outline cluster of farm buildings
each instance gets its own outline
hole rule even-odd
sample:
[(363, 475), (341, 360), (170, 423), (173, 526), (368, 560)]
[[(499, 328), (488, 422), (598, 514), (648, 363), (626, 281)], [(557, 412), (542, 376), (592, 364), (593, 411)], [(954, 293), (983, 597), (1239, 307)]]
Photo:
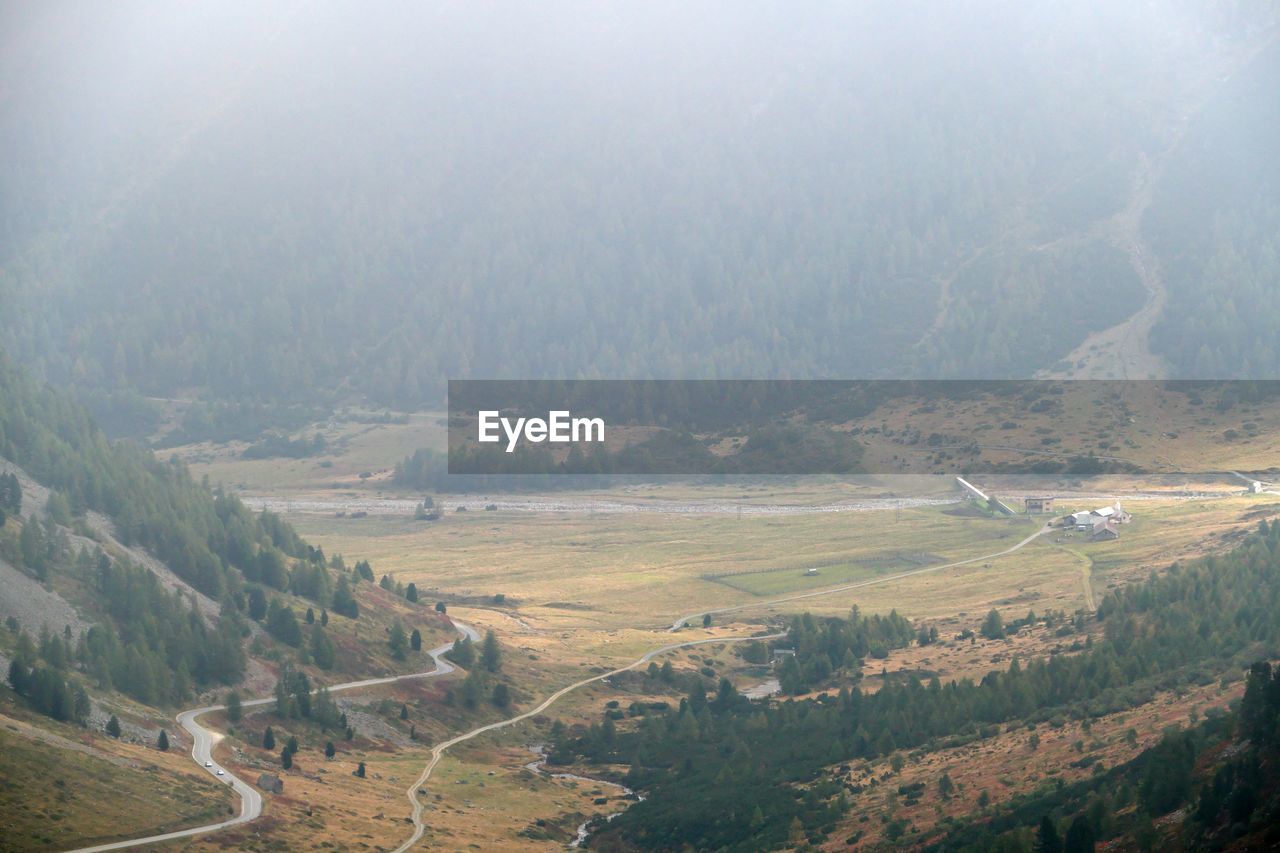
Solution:
[[(1094, 540), (1119, 539), (1119, 526), (1128, 523), (1132, 520), (1132, 515), (1124, 510), (1118, 500), (1114, 504), (1094, 509), (1075, 512), (1061, 517), (1061, 528), (1086, 533)], [(1027, 497), (1024, 502), (1027, 514), (1041, 514), (1054, 512), (1055, 499), (1051, 497)]]

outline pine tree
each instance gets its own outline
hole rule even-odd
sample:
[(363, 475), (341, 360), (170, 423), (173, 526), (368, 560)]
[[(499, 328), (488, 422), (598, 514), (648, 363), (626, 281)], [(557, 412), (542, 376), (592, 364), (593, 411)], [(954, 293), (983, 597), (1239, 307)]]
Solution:
[(394, 659), (399, 660), (405, 660), (408, 641), (403, 626), (399, 620), (396, 620), (391, 627), (388, 644)]
[(112, 715), (109, 720), (106, 726), (106, 733), (115, 738), (119, 738), (121, 735), (121, 725), (118, 719), (115, 715)]
[(275, 739), (273, 730), (269, 725), (263, 734), (262, 748), (269, 751), (274, 750), (275, 744)]
[(418, 591), (415, 583), (411, 582), (407, 586), (405, 594), (406, 599), (410, 602), (418, 602)]
[(948, 773), (944, 772), (938, 783), (939, 793), (944, 800), (950, 799), (954, 791), (955, 787)]
[(489, 631), (486, 635), (482, 648), (481, 659), (484, 668), (490, 672), (496, 672), (500, 670), (501, 666), (501, 651), (496, 636), (493, 631)]
[(237, 691), (231, 689), (226, 696), (226, 715), (229, 722), (234, 723), (238, 723), (242, 717), (242, 705), (241, 700)]
[(341, 574), (338, 578), (332, 597), (332, 605), (334, 612), (352, 619), (358, 618), (359, 612), (358, 604), (351, 589), (350, 583), (346, 574)]
[(281, 764), (283, 769), (288, 770), (292, 768), (293, 764), (293, 752), (286, 747), (281, 752)]
[(420, 630), (415, 628), (410, 635), (410, 646), (413, 651), (420, 651), (422, 646), (422, 636)]
[(248, 605), (248, 609), (249, 617), (255, 621), (262, 621), (267, 613), (267, 601), (264, 593), (259, 587), (252, 587), (249, 592)]
[(170, 744), (167, 733), (164, 729), (161, 729), (157, 741), (157, 748), (161, 751), (168, 751)]
[(332, 759), (336, 753), (336, 749), (334, 744), (332, 741), (328, 741), (325, 746), (324, 754), (327, 759)]
[(982, 636), (988, 639), (1004, 639), (1006, 635), (1004, 624), (1001, 616), (997, 610), (993, 608), (987, 615), (981, 627), (980, 632)]
[(1035, 853), (1064, 853), (1061, 839), (1055, 822), (1051, 816), (1045, 815), (1042, 819), (1037, 832), (1034, 847)]
[(309, 649), (312, 658), (316, 665), (325, 670), (331, 670), (335, 663), (335, 658), (333, 646), (322, 626), (318, 624), (313, 624)]
[(15, 657), (10, 663), (8, 677), (9, 683), (14, 692), (20, 695), (26, 695), (28, 680), (28, 669), (21, 660)]
[(1092, 853), (1096, 848), (1096, 842), (1090, 821), (1083, 815), (1078, 815), (1073, 820), (1068, 829), (1063, 845), (1063, 853)]
[(87, 693), (82, 686), (77, 685), (74, 692), (73, 709), (73, 717), (76, 722), (82, 725), (88, 722), (92, 709), (91, 703)]
[(354, 775), (359, 778), (365, 778), (366, 774), (365, 762), (359, 762), (357, 768), (354, 772)]

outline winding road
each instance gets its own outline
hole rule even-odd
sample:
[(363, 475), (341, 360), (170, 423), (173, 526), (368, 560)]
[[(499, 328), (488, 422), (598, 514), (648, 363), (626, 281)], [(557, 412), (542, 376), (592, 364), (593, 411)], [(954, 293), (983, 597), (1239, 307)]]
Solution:
[(412, 819), (415, 829), (410, 838), (394, 851), (397, 853), (408, 850), (422, 838), (425, 828), (422, 818), (423, 807), (417, 795), (426, 783), (445, 752), (451, 747), (474, 738), (482, 734), (511, 726), (540, 714), (565, 695), (586, 685), (607, 679), (646, 663), (657, 656), (677, 649), (707, 644), (727, 644), (784, 637), (785, 633), (727, 638), (716, 637), (666, 645), (648, 652), (630, 663), (607, 672), (574, 683), (558, 690), (536, 707), (517, 716), (485, 725), (442, 742), (432, 749), (432, 756), (422, 773), (408, 791), (408, 796), (412, 806)]
[[(221, 822), (157, 835), (76, 849), (73, 853), (90, 853), (122, 849), (184, 838), (208, 833), (253, 821), (261, 815), (263, 802), (260, 792), (214, 760), (212, 751), (223, 736), (202, 726), (197, 719), (205, 714), (224, 709), (225, 705), (211, 705), (181, 712), (175, 719), (193, 738), (192, 756), (194, 761), (217, 779), (231, 785), (242, 802), (239, 816)], [(367, 679), (328, 686), (329, 692), (334, 693), (388, 684), (402, 681), (440, 676), (454, 671), (455, 667), (442, 656), (452, 648), (451, 641), (428, 651), (434, 665), (432, 670), (398, 676)], [(477, 642), (480, 638), (479, 633), (469, 625), (454, 620), (453, 624), (463, 636)], [(243, 702), (241, 707), (261, 706), (275, 701), (273, 696)]]

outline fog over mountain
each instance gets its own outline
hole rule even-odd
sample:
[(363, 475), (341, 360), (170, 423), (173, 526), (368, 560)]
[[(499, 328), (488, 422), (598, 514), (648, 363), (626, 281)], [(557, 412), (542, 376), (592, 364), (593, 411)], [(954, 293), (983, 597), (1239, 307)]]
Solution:
[(1271, 153), (1280, 147), (1280, 54), (1274, 46), (1275, 3), (1145, 3), (642, 3), (7, 3), (0, 29), (0, 344), (43, 379), (100, 394), (310, 402), (355, 399), (407, 407), (438, 404), (446, 377), (826, 377), (1067, 375), (1259, 377), (1280, 375), (1275, 286), (1280, 278), (1280, 174)]

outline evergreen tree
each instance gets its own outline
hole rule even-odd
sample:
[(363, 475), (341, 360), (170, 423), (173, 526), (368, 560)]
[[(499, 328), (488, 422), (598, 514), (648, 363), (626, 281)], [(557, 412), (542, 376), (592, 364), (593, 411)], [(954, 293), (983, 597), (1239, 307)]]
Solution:
[(109, 720), (106, 726), (106, 733), (115, 738), (119, 738), (122, 732), (120, 723), (118, 719), (115, 715), (112, 715)]
[(404, 660), (406, 656), (406, 652), (408, 645), (408, 640), (402, 624), (398, 619), (391, 625), (388, 643), (392, 655), (395, 660)]
[(262, 743), (262, 749), (269, 751), (274, 750), (275, 744), (275, 739), (272, 727), (268, 726), (264, 732)]
[(333, 646), (321, 624), (313, 624), (309, 649), (312, 659), (317, 666), (325, 670), (331, 670), (335, 662), (335, 658)]
[(255, 621), (262, 621), (267, 613), (267, 601), (264, 592), (257, 586), (250, 588), (248, 600), (248, 611), (249, 617)]
[(498, 672), (501, 667), (501, 650), (494, 631), (488, 631), (484, 640), (481, 655), (481, 661), (484, 668), (490, 672)]
[(161, 728), (157, 741), (157, 749), (161, 751), (166, 751), (169, 749), (170, 745), (169, 739), (165, 730)]
[(1056, 823), (1050, 815), (1043, 816), (1036, 834), (1034, 849), (1036, 853), (1063, 853), (1063, 847)]
[(288, 770), (292, 768), (293, 764), (293, 751), (285, 747), (281, 752), (281, 765), (284, 770)]
[[(333, 593), (332, 608), (334, 612), (352, 619), (358, 619), (359, 608), (346, 575), (339, 575), (337, 583)], [(327, 617), (323, 617), (323, 621), (327, 622)]]
[(939, 795), (945, 800), (950, 799), (954, 791), (955, 787), (953, 782), (948, 773), (944, 772), (938, 782)]
[(227, 695), (225, 700), (226, 710), (226, 714), (228, 721), (234, 724), (239, 722), (242, 717), (242, 705), (240, 697), (236, 690), (230, 690)]
[(13, 692), (19, 695), (27, 695), (27, 666), (17, 658), (9, 662), (9, 686), (12, 686)]
[(295, 648), (301, 645), (303, 638), (302, 630), (291, 608), (283, 603), (277, 598), (272, 598), (268, 607), (266, 626), (267, 631), (278, 640)]
[(405, 597), (409, 602), (418, 602), (418, 591), (415, 583), (411, 582), (406, 588)]
[(419, 629), (415, 628), (410, 635), (410, 648), (414, 651), (420, 651), (422, 646), (422, 636)]
[(997, 639), (1005, 639), (1006, 633), (1002, 617), (997, 610), (993, 608), (989, 612), (985, 618), (980, 630), (981, 635), (985, 638), (994, 640)]
[(22, 497), (22, 489), (16, 474), (9, 473), (0, 475), (0, 509), (15, 517), (21, 515)]
[(332, 759), (336, 753), (336, 749), (334, 743), (331, 741), (327, 741), (325, 747), (324, 754), (327, 759)]
[(363, 762), (359, 762), (357, 768), (354, 772), (354, 775), (359, 778), (365, 778), (366, 774), (365, 763)]
[(1094, 832), (1089, 819), (1083, 815), (1079, 815), (1074, 818), (1069, 827), (1063, 845), (1063, 853), (1093, 853), (1096, 847)]

